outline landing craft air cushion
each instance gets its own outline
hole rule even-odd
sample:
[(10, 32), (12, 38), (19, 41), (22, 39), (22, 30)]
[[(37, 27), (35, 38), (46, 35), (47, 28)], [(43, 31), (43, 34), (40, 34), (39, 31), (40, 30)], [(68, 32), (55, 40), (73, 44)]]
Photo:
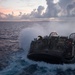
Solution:
[(61, 63), (74, 63), (75, 61), (75, 33), (73, 33), (68, 36), (57, 36), (59, 35), (55, 32), (51, 32), (49, 36), (43, 36), (45, 37), (39, 36), (38, 35), (39, 38), (38, 39), (36, 38), (32, 41), (30, 45), (30, 49), (28, 54), (27, 57), (32, 60), (37, 61), (44, 61), (44, 62), (56, 64)]

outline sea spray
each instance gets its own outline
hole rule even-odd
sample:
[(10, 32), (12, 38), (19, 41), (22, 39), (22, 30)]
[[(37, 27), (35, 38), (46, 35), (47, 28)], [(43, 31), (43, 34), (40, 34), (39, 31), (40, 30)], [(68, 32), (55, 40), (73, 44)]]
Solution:
[(73, 24), (70, 22), (62, 23), (64, 22), (50, 22), (52, 23), (48, 23), (47, 25), (44, 25), (45, 29), (47, 34), (50, 34), (50, 32), (58, 32), (56, 33), (60, 36), (69, 36), (70, 34), (75, 32), (74, 24)]
[(25, 56), (22, 56), (26, 59), (24, 60), (28, 60), (27, 57), (27, 56), (30, 46), (31, 41), (35, 39), (33, 38), (37, 38), (39, 35), (44, 36), (46, 35), (46, 33), (42, 26), (39, 25), (33, 26), (30, 28), (31, 27), (23, 29), (21, 32), (19, 37), (20, 47), (21, 48), (24, 50), (23, 55)]
[[(12, 52), (12, 56), (13, 55), (9, 65), (10, 66), (8, 66), (4, 69), (1, 71), (0, 70), (0, 75), (75, 75), (75, 64), (54, 64), (46, 63), (42, 61), (43, 62), (38, 62), (29, 60), (25, 60), (27, 59), (27, 54), (29, 50), (30, 43), (31, 41), (39, 35), (45, 36), (43, 35), (49, 35), (51, 31), (52, 32), (55, 31), (59, 34), (57, 35), (64, 35), (66, 36), (73, 32), (75, 32), (75, 22), (50, 22), (50, 23), (48, 22), (44, 23), (46, 22), (42, 23), (42, 22), (36, 25), (37, 24), (31, 23), (27, 23), (26, 25), (26, 22), (25, 22), (22, 28), (24, 28), (21, 32), (19, 37), (19, 41), (20, 47), (23, 49), (20, 49), (18, 53), (15, 53), (14, 56)], [(16, 29), (15, 26), (13, 26), (13, 24), (9, 26), (9, 25), (8, 21), (7, 23), (5, 22), (4, 26), (3, 28), (6, 27), (4, 28), (12, 26), (13, 28), (13, 31), (16, 32), (14, 29)], [(31, 36), (32, 34), (32, 39), (27, 37), (28, 39), (28, 40), (26, 44), (22, 44), (24, 43), (22, 42), (26, 43), (25, 42), (27, 39), (22, 37), (26, 37), (27, 36), (25, 35), (30, 36), (26, 34), (29, 33)], [(17, 25), (20, 29), (21, 27), (23, 23), (22, 22), (21, 26), (19, 22)], [(30, 26), (26, 26), (29, 24), (31, 24)], [(24, 45), (29, 44), (26, 46)], [(10, 27), (8, 30), (10, 29), (11, 31)], [(35, 34), (38, 33), (37, 35)], [(6, 24), (7, 24), (6, 26), (5, 24)], [(2, 24), (1, 26), (3, 26)], [(10, 40), (9, 38), (8, 40)], [(27, 27), (29, 28), (26, 28)], [(2, 28), (1, 29), (3, 30)], [(30, 42), (29, 41), (30, 39)]]
[[(75, 75), (75, 64), (60, 64), (56, 65), (58, 64), (53, 64), (42, 62), (37, 62), (29, 60), (25, 60), (27, 59), (27, 54), (29, 49), (30, 43), (31, 41), (39, 35), (45, 36), (43, 35), (49, 35), (51, 31), (52, 32), (55, 31), (60, 35), (68, 35), (73, 32), (75, 32), (75, 25), (74, 25), (75, 23), (71, 22), (73, 23), (67, 22), (66, 23), (62, 22), (58, 23), (60, 22), (45, 22), (47, 23), (42, 23), (39, 25), (40, 24), (36, 25), (36, 24), (34, 25), (30, 24), (32, 25), (27, 28), (25, 27), (21, 32), (19, 38), (19, 43), (21, 48), (23, 48), (23, 50), (19, 51), (21, 52), (16, 53), (13, 55), (9, 66), (4, 69), (5, 70), (0, 71), (0, 75)], [(25, 34), (27, 33), (31, 34), (29, 35)], [(27, 38), (26, 40), (26, 37), (27, 36), (30, 36), (28, 37)], [(36, 32), (37, 34), (37, 35), (35, 34)], [(25, 44), (25, 40), (26, 42), (26, 44)], [(26, 22), (25, 24), (27, 25)], [(32, 40), (31, 38), (32, 35)], [(26, 45), (27, 45), (28, 46), (24, 46)], [(30, 42), (29, 40), (30, 38)], [(19, 28), (19, 25), (18, 26)], [(21, 25), (20, 26), (21, 28)]]
[(31, 28), (27, 28), (23, 29), (21, 33), (20, 34), (19, 41), (20, 39), (20, 47), (24, 49), (26, 53), (27, 52), (28, 52), (31, 41), (35, 39), (33, 38), (37, 38), (40, 34), (42, 36), (46, 35), (46, 33), (42, 27), (40, 26), (36, 26), (35, 28), (35, 26)]
[[(23, 57), (25, 58), (25, 60), (27, 60), (30, 64), (38, 64), (38, 66), (43, 66), (43, 67), (46, 67), (53, 70), (55, 70), (61, 68), (62, 70), (65, 70), (69, 68), (75, 69), (75, 66), (73, 66), (73, 64), (69, 64), (69, 65), (68, 64), (58, 64), (57, 66), (56, 64), (45, 63), (45, 62), (36, 62), (36, 61), (29, 60), (27, 59), (27, 55), (29, 50), (30, 44), (33, 39), (38, 37), (38, 35), (44, 36), (48, 34), (49, 35), (49, 33), (55, 30), (57, 32), (60, 34), (61, 33), (61, 35), (65, 35), (65, 34), (68, 35), (69, 33), (72, 33), (70, 31), (72, 31), (72, 29), (70, 29), (70, 26), (68, 24), (65, 26), (65, 24), (62, 24), (61, 25), (58, 23), (55, 24), (55, 23), (50, 23), (45, 27), (40, 25), (36, 25), (31, 27), (31, 28), (29, 27), (22, 30), (21, 34), (20, 34), (20, 47), (22, 47), (24, 50), (25, 52)], [(68, 28), (71, 30), (68, 30)], [(73, 67), (71, 67), (72, 65)], [(65, 33), (64, 33), (65, 30)], [(54, 28), (54, 27), (56, 27)], [(62, 28), (62, 27), (64, 27)], [(46, 28), (48, 28), (46, 29)], [(61, 30), (61, 29), (63, 29)], [(62, 30), (64, 30), (62, 31)], [(63, 25), (63, 26), (62, 26)]]

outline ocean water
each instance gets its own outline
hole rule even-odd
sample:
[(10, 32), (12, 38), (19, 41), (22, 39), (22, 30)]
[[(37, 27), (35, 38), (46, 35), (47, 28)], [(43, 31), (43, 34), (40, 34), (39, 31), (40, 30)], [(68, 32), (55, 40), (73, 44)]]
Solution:
[(48, 63), (41, 61), (43, 62), (36, 62), (28, 59), (27, 56), (29, 49), (31, 41), (35, 38), (37, 38), (38, 35), (42, 35), (43, 36), (51, 34), (49, 33), (55, 31), (59, 34), (57, 35), (65, 36), (69, 36), (70, 34), (75, 32), (75, 22), (71, 20), (67, 20), (65, 21), (58, 21), (42, 22), (44, 21), (40, 22), (0, 22), (0, 75), (75, 75), (75, 64), (52, 64)]

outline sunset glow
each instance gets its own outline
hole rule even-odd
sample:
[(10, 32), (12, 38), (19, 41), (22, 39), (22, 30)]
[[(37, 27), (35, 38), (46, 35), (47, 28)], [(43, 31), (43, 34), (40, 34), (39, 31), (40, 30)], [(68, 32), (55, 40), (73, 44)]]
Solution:
[(29, 13), (34, 9), (35, 9), (40, 5), (47, 7), (46, 6), (46, 1), (44, 0), (39, 1), (41, 0), (36, 1), (34, 0), (28, 0), (30, 1), (26, 0), (0, 0), (0, 12), (4, 13), (5, 14), (12, 14), (13, 11), (14, 13), (14, 15), (19, 15), (19, 12), (26, 13), (26, 14)]
[(5, 14), (12, 14), (13, 11), (13, 15), (16, 16), (20, 14), (21, 11), (24, 15), (25, 12), (26, 14), (31, 12), (32, 11), (27, 9), (23, 10), (19, 9), (20, 10), (10, 9), (0, 8), (0, 12), (1, 12)]
[(64, 17), (75, 17), (75, 4), (74, 0), (0, 0), (0, 20), (6, 20), (10, 21), (15, 20), (29, 20), (37, 18), (38, 19), (42, 18), (42, 19), (46, 18), (50, 19), (49, 18), (55, 17), (53, 18)]

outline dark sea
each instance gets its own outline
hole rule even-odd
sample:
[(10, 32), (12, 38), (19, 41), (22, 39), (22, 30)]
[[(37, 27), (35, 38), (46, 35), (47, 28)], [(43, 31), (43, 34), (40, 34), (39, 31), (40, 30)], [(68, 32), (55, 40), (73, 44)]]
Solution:
[(69, 36), (70, 34), (75, 32), (75, 21), (73, 20), (66, 20), (60, 21), (56, 20), (58, 21), (53, 21), (47, 22), (49, 21), (45, 21), (37, 22), (39, 21), (31, 22), (32, 21), (28, 22), (25, 21), (21, 22), (0, 22), (0, 75), (75, 75), (75, 64), (52, 64), (48, 63), (41, 61), (43, 62), (36, 62), (28, 59), (27, 56), (29, 49), (31, 41), (35, 38), (37, 38), (38, 35), (43, 35), (41, 36), (49, 35), (50, 33), (55, 31), (56, 32), (60, 35), (63, 36)]

